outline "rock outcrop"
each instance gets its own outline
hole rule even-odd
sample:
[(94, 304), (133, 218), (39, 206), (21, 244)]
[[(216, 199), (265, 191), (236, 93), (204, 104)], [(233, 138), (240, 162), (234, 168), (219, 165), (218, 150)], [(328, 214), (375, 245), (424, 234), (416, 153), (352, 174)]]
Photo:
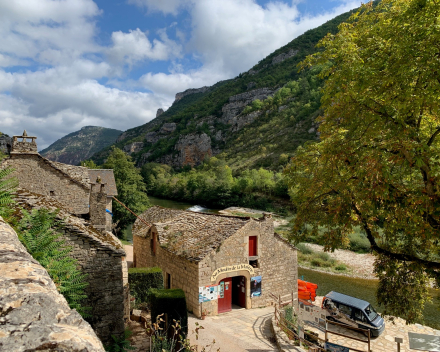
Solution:
[(296, 55), (299, 51), (300, 50), (290, 49), (287, 53), (283, 53), (276, 56), (272, 59), (272, 65), (278, 64)]
[(59, 351), (104, 352), (103, 345), (87, 322), (75, 310), (71, 310), (63, 296), (58, 292), (55, 285), (44, 268), (29, 254), (19, 240), (14, 230), (0, 218), (0, 351)]
[(174, 103), (178, 102), (180, 100), (184, 97), (189, 95), (199, 93), (203, 93), (209, 90), (211, 88), (207, 86), (203, 86), (205, 87), (197, 88), (192, 88), (188, 89), (183, 92), (180, 92), (176, 94)]
[(189, 165), (196, 166), (203, 162), (206, 157), (212, 157), (211, 138), (207, 134), (203, 133), (201, 134), (193, 133), (186, 135), (180, 137), (175, 147), (175, 148), (179, 153), (177, 160), (177, 163), (181, 166)]
[(163, 114), (164, 112), (165, 111), (161, 108), (159, 108), (156, 113), (156, 118)]
[(9, 154), (11, 149), (12, 141), (11, 137), (8, 136), (4, 134), (0, 134), (0, 152), (4, 153), (5, 154)]
[(222, 108), (222, 117), (221, 119), (223, 123), (234, 124), (234, 118), (240, 114), (246, 106), (256, 99), (263, 100), (273, 95), (275, 91), (269, 88), (261, 88), (253, 90), (247, 92), (232, 96), (229, 99), (229, 103), (224, 105)]
[(135, 153), (139, 151), (143, 148), (144, 144), (145, 143), (139, 142), (133, 142), (133, 143), (126, 145), (123, 148), (124, 152), (129, 153), (127, 154)]
[(162, 134), (169, 134), (175, 131), (177, 127), (177, 124), (175, 123), (164, 123), (162, 127), (161, 127), (159, 132)]

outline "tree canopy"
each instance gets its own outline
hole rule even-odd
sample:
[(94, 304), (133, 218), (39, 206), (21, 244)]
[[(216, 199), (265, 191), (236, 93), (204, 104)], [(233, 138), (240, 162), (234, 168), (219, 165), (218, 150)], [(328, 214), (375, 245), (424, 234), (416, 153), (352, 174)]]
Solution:
[(348, 235), (358, 225), (366, 234), (376, 258), (375, 271), (380, 281), (377, 294), (379, 303), (385, 306), (385, 314), (403, 313), (408, 323), (421, 320), (424, 303), (428, 298), (428, 288), (432, 278), (438, 286), (440, 282), (440, 102), (440, 2), (436, 0), (383, 0), (376, 6), (366, 4), (346, 23), (340, 25), (338, 34), (326, 36), (318, 45), (324, 49), (304, 60), (302, 67), (324, 64), (320, 77), (327, 78), (321, 102), (325, 113), (319, 119), (320, 142), (310, 143), (299, 149), (286, 170), (292, 200), (298, 211), (291, 237), (298, 243), (309, 233), (323, 232), (327, 251), (347, 245)]
[[(117, 148), (112, 148), (112, 151), (102, 168), (113, 169), (118, 193), (117, 198), (129, 208), (138, 215), (148, 208), (150, 204), (146, 192), (146, 187), (142, 177), (140, 174), (140, 170), (136, 168), (134, 162), (131, 161), (131, 157), (127, 155), (121, 150)], [(116, 231), (118, 234), (129, 225), (135, 222), (135, 216), (118, 203), (113, 201), (113, 220), (118, 223), (118, 227)]]

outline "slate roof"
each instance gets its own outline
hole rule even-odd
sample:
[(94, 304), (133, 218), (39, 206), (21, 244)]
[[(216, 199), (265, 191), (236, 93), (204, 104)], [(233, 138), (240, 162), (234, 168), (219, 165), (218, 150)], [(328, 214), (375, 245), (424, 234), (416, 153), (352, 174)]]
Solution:
[(111, 252), (116, 255), (125, 256), (125, 252), (121, 242), (112, 233), (108, 232), (103, 233), (96, 229), (90, 224), (83, 219), (70, 214), (70, 213), (62, 207), (64, 206), (55, 200), (55, 199), (36, 194), (24, 189), (18, 188), (15, 194), (16, 198), (17, 212), (20, 206), (28, 210), (35, 208), (46, 208), (53, 211), (59, 208), (59, 212), (57, 216), (58, 219), (64, 221), (64, 226), (70, 229), (80, 237), (85, 238), (95, 245), (95, 248), (99, 248), (103, 250)]
[(240, 217), (200, 213), (189, 211), (171, 209), (155, 206), (142, 213), (140, 218), (149, 223), (149, 227), (138, 219), (137, 219), (133, 227), (133, 234), (142, 237), (146, 237), (149, 230), (153, 224), (157, 228), (158, 234), (158, 240), (161, 246), (171, 252), (192, 261), (200, 261), (213, 250), (217, 248), (226, 240), (251, 221), (259, 221), (257, 220), (252, 220), (248, 217)]
[(118, 195), (114, 176), (113, 169), (88, 169), (88, 177), (90, 181), (88, 181), (94, 183), (98, 177), (100, 177), (102, 182), (102, 183), (106, 184), (105, 190), (109, 196), (114, 196)]

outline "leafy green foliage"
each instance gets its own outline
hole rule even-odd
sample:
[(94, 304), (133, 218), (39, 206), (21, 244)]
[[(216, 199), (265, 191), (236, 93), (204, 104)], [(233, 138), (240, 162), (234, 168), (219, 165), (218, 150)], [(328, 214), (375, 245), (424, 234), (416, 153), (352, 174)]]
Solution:
[(359, 226), (365, 234), (373, 252), (377, 255), (375, 271), (379, 278), (378, 303), (385, 305), (385, 314), (401, 315), (410, 323), (421, 320), (424, 304), (429, 299), (428, 284), (431, 278), (440, 285), (440, 162), (440, 143), (438, 139), (440, 132), (440, 82), (437, 78), (438, 68), (438, 50), (432, 50), (440, 40), (440, 8), (435, 0), (382, 0), (374, 9), (371, 3), (362, 6), (349, 23), (340, 25), (338, 34), (325, 37), (319, 44), (325, 49), (304, 61), (303, 66), (325, 65), (320, 77), (327, 78), (322, 94), (322, 107), (325, 113), (320, 119), (320, 143), (310, 143), (298, 149), (286, 173), (289, 180), (291, 198), (298, 210), (292, 237), (297, 242), (323, 229), (324, 241), (328, 250), (348, 245), (349, 234)]
[(234, 177), (231, 169), (224, 160), (213, 157), (204, 162), (200, 167), (179, 173), (174, 172), (172, 168), (166, 165), (150, 163), (143, 166), (141, 172), (147, 186), (148, 192), (155, 196), (171, 199), (175, 199), (198, 203), (213, 207), (223, 207), (236, 205), (268, 210), (274, 210), (275, 206), (273, 201), (276, 197), (281, 198), (287, 196), (287, 185), (282, 174), (261, 168), (257, 170), (245, 170), (238, 176)]
[(114, 335), (111, 335), (113, 342), (108, 346), (104, 349), (108, 352), (126, 352), (131, 351), (137, 349), (133, 347), (132, 347), (130, 343), (129, 338), (131, 337), (132, 333), (129, 329), (124, 330), (124, 335), (119, 337)]
[[(118, 194), (117, 198), (130, 209), (134, 212), (139, 215), (150, 206), (150, 205), (146, 192), (146, 187), (140, 174), (140, 170), (136, 168), (130, 157), (126, 155), (123, 151), (117, 148), (113, 148), (112, 151), (103, 167), (107, 169), (113, 169)], [(113, 220), (119, 224), (117, 231), (118, 236), (122, 234), (122, 230), (135, 221), (135, 216), (121, 205), (114, 201), (113, 208)]]
[(150, 288), (162, 289), (164, 288), (163, 281), (163, 274), (161, 269), (157, 267), (153, 267), (151, 268), (130, 268), (128, 271), (128, 279), (130, 287), (130, 291), (136, 299), (136, 301), (144, 302), (148, 302), (148, 297), (147, 293)]
[(148, 295), (149, 295), (148, 299), (151, 307), (151, 316), (156, 317), (164, 313), (167, 317), (168, 325), (166, 331), (175, 319), (175, 321), (180, 321), (183, 335), (187, 336), (188, 326), (188, 315), (185, 294), (183, 290), (179, 289), (150, 289)]
[(88, 317), (89, 307), (85, 307), (80, 303), (87, 297), (84, 291), (88, 284), (86, 281), (87, 274), (82, 274), (78, 267), (77, 260), (70, 257), (71, 247), (65, 245), (64, 241), (59, 238), (63, 235), (56, 230), (61, 230), (62, 226), (62, 222), (56, 219), (57, 215), (57, 211), (51, 212), (46, 209), (34, 209), (30, 212), (22, 209), (22, 218), (19, 225), (18, 237), (28, 251), (48, 272), (55, 284), (58, 291), (65, 297), (71, 309), (75, 309), (84, 317)]
[(13, 192), (15, 188), (18, 184), (17, 179), (13, 177), (7, 177), (15, 170), (8, 168), (6, 169), (1, 169), (0, 172), (0, 215), (8, 221), (12, 214), (12, 209), (11, 205), (15, 202), (11, 193)]
[(82, 161), (80, 166), (89, 168), (90, 169), (98, 169), (101, 167), (99, 166), (92, 160), (84, 160), (86, 161)]

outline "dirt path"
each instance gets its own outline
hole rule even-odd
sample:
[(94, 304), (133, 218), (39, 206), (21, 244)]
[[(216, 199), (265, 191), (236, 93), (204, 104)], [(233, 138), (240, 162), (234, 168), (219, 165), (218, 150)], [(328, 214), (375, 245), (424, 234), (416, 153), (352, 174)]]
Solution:
[[(374, 269), (374, 263), (375, 257), (371, 254), (360, 254), (347, 250), (336, 250), (333, 252), (327, 252), (331, 258), (333, 258), (343, 263), (352, 268), (353, 272), (353, 276), (366, 279), (377, 279), (373, 271)], [(316, 252), (323, 252), (323, 246), (315, 244), (306, 243), (306, 245)]]

